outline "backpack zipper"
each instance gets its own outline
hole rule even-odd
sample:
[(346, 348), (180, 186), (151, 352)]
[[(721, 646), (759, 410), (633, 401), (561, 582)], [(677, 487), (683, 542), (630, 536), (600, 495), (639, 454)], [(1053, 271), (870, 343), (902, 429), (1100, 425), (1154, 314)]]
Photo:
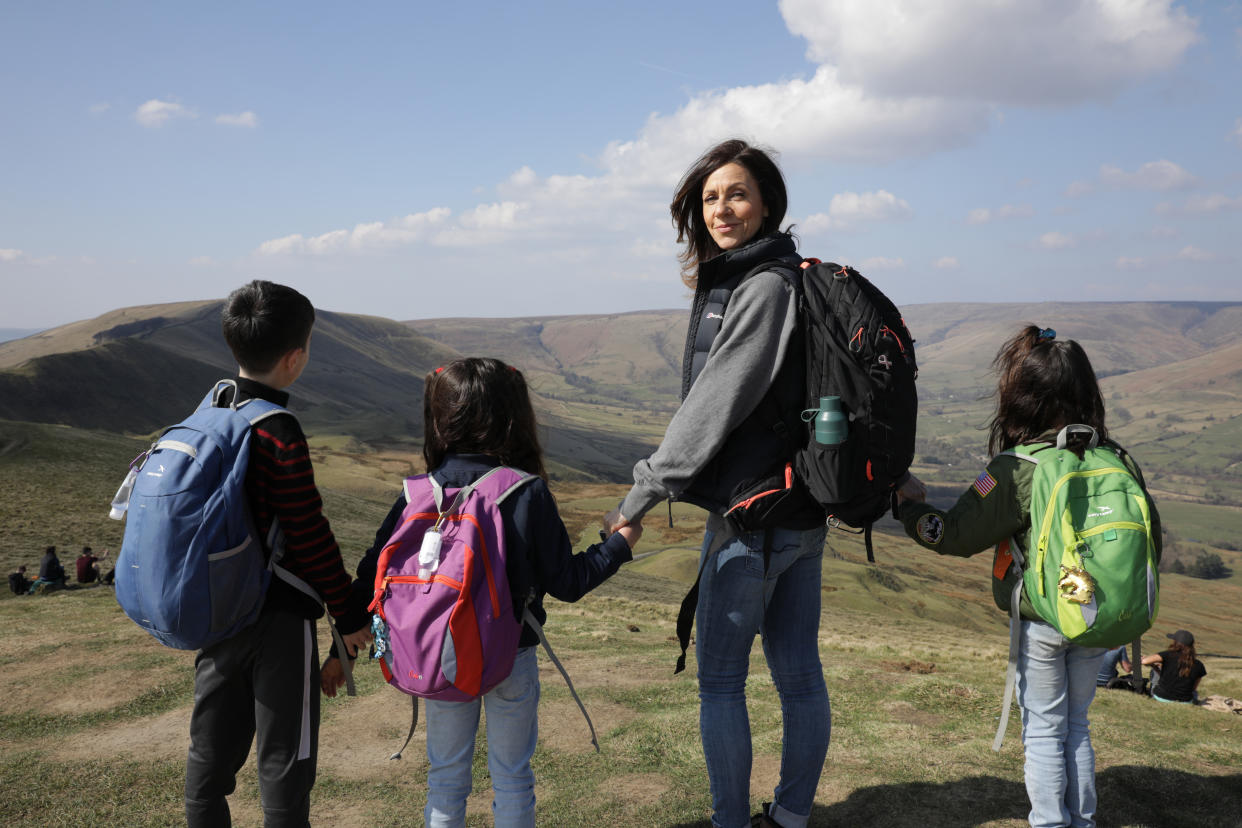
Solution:
[[(1035, 567), (1040, 595), (1045, 597), (1046, 593), (1044, 583), (1044, 565), (1050, 528), (1055, 510), (1049, 509), (1044, 515), (1040, 530)], [(1071, 479), (1093, 477), (1111, 474), (1129, 474), (1128, 470), (1117, 468), (1106, 468), (1071, 472), (1061, 477), (1052, 488), (1048, 501), (1051, 505), (1057, 502), (1060, 489)], [(1094, 529), (1077, 535), (1083, 537), (1094, 533)], [(1145, 527), (1139, 526), (1141, 530), (1145, 531)]]

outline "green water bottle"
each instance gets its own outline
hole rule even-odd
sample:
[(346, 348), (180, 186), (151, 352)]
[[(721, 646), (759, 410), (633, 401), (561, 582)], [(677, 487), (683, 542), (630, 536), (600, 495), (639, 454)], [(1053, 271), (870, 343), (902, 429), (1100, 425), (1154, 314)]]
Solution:
[(805, 423), (814, 420), (814, 430), (816, 442), (822, 445), (837, 445), (845, 441), (848, 435), (848, 417), (842, 409), (839, 396), (821, 396), (819, 408), (804, 410), (802, 418)]

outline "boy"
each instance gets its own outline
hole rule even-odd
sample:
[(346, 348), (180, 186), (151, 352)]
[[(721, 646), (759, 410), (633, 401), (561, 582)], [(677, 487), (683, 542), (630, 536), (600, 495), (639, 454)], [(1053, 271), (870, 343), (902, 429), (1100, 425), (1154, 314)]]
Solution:
[[(235, 636), (201, 651), (196, 658), (195, 696), (186, 773), (185, 806), (189, 827), (231, 825), (226, 796), (234, 790), (236, 772), (242, 767), (256, 733), (259, 782), (265, 826), (308, 826), (309, 795), (315, 779), (319, 717), (319, 668), (315, 622), (324, 612), (318, 603), (278, 577), (273, 577), (259, 620)], [(246, 479), (247, 499), (261, 538), (278, 525), (275, 546), (284, 548), (281, 566), (310, 585), (326, 601), (351, 656), (370, 638), (368, 617), (349, 617), (346, 608), (350, 582), (316, 487), (305, 435), (293, 415), (277, 414), (252, 427), (250, 461)], [(308, 361), (314, 309), (306, 297), (288, 287), (257, 279), (233, 292), (226, 301), (222, 318), (223, 335), (239, 366), (237, 386), (240, 399), (259, 397), (283, 406), (289, 401), (285, 389), (298, 378)]]

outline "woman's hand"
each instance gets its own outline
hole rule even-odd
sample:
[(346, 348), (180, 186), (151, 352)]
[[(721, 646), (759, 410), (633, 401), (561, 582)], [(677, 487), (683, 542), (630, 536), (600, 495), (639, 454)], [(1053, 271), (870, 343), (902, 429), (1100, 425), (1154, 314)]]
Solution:
[[(622, 528), (629, 525), (629, 519), (622, 515), (619, 507), (605, 514), (602, 523), (605, 535), (610, 535)], [(638, 533), (641, 535), (641, 528)]]
[(323, 663), (321, 670), (321, 690), (326, 697), (334, 698), (337, 694), (337, 690), (345, 684), (344, 668), (339, 658), (329, 656)]

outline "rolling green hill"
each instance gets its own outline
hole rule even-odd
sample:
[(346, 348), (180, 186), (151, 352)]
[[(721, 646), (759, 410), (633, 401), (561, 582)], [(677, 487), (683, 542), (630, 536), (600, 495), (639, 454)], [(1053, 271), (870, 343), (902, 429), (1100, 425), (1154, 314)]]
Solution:
[[(1209, 670), (1204, 692), (1242, 697), (1242, 488), (1237, 484), (1242, 448), (1242, 326), (1237, 305), (919, 305), (905, 312), (919, 342), (923, 402), (917, 468), (937, 502), (952, 501), (983, 464), (991, 354), (1020, 321), (1035, 320), (1083, 341), (1101, 373), (1113, 428), (1147, 470), (1173, 544), (1220, 555), (1233, 576), (1211, 581), (1164, 574), (1160, 621), (1143, 641), (1147, 653), (1159, 648), (1168, 629), (1194, 629)], [(458, 353), (500, 355), (531, 377), (560, 510), (580, 547), (595, 539), (600, 516), (622, 496), (627, 467), (657, 441), (676, 403), (684, 311), (532, 320), (442, 320), (407, 323), (321, 311), (307, 374), (294, 388), (294, 404), (307, 427), (326, 512), (351, 568), (391, 504), (401, 477), (420, 470), (421, 377)], [(986, 556), (942, 559), (914, 546), (889, 523), (876, 531), (877, 565), (866, 565), (859, 537), (833, 531), (825, 554), (820, 649), (833, 706), (833, 741), (811, 824), (949, 827), (1025, 825), (1022, 754), (1015, 726), (1000, 755), (989, 750), (1004, 681), (1005, 620), (991, 604)], [(107, 589), (71, 589), (39, 597), (0, 596), (0, 770), (0, 824), (165, 825), (178, 821), (194, 655), (163, 649), (123, 617)], [(34, 564), (43, 545), (55, 543), (67, 563), (81, 544), (117, 550), (123, 526), (106, 518), (106, 507), (128, 463), (157, 428), (181, 417), (213, 380), (233, 369), (218, 335), (218, 302), (124, 310), (0, 346), (0, 565)], [(639, 551), (653, 551), (576, 605), (549, 605), (549, 633), (597, 723), (604, 755), (590, 754), (583, 725), (558, 676), (544, 670), (537, 765), (540, 825), (703, 826), (708, 807), (693, 670), (672, 677), (676, 607), (696, 569), (702, 513), (678, 503), (670, 528), (663, 513), (651, 516)], [(1235, 715), (1163, 705), (1120, 692), (1100, 694), (1092, 709), (1103, 825), (1235, 826), (1242, 803), (1242, 758)], [(373, 665), (362, 664), (359, 698), (325, 700), (314, 819), (345, 828), (417, 820), (424, 790), (421, 726), (402, 763), (387, 761), (408, 726), (409, 701), (383, 686)], [(748, 683), (755, 762), (753, 801), (769, 798), (780, 759), (779, 705), (756, 646)], [(240, 825), (262, 821), (251, 766), (246, 766), (231, 804)], [(488, 823), (488, 798), (481, 792), (470, 799), (468, 825)], [(44, 784), (68, 767), (78, 773), (73, 786)], [(487, 790), (486, 770), (480, 764), (475, 787)]]

